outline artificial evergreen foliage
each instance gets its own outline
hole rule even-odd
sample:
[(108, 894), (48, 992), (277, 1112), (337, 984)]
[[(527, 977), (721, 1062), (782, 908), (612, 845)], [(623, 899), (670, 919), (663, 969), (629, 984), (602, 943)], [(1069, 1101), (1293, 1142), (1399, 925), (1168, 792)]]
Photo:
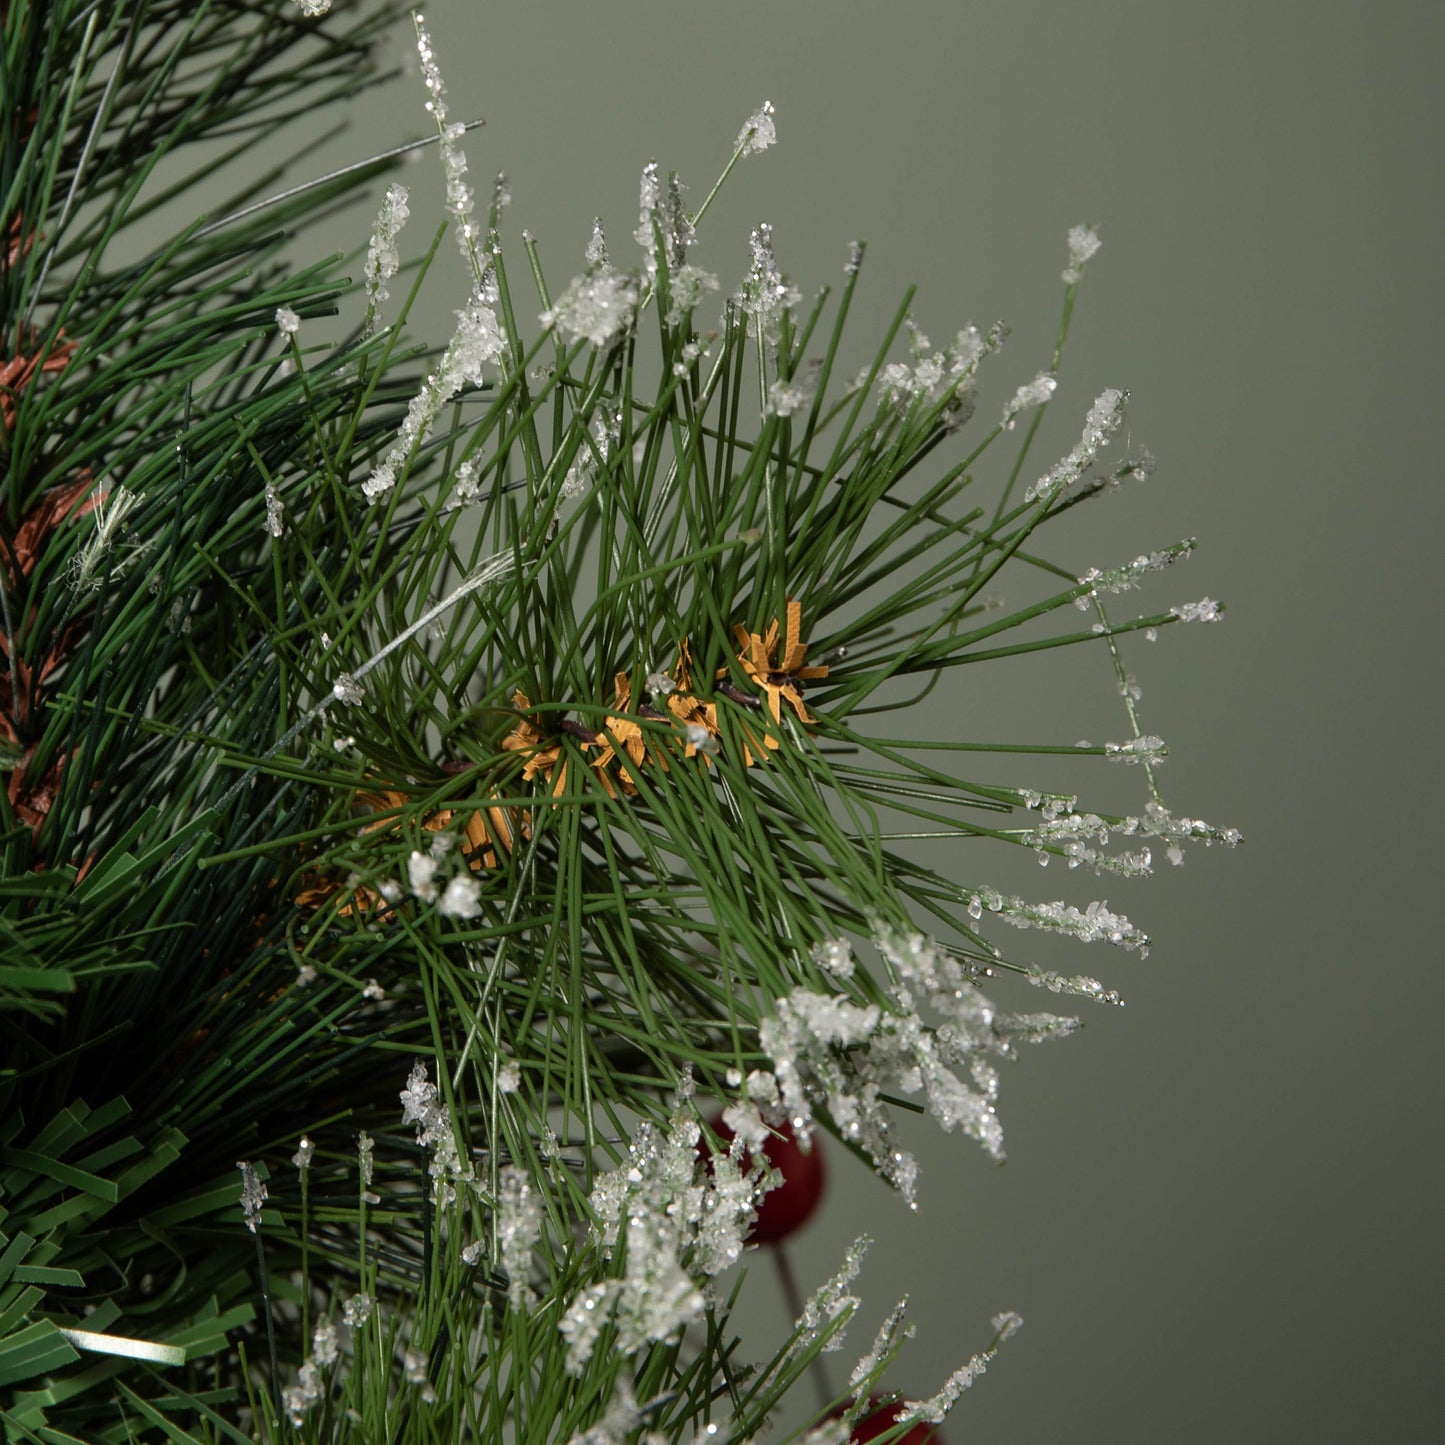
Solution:
[[(975, 838), (1057, 859), (1073, 889), (1236, 834), (1167, 811), (1154, 777), (1164, 744), (1141, 729), (1118, 638), (1220, 615), (1213, 601), (1106, 611), (1192, 549), (1185, 541), (1101, 573), (1047, 559), (1046, 524), (1152, 468), (1118, 445), (1126, 395), (1102, 389), (1062, 460), (1031, 458), (1095, 232), (1071, 231), (1056, 355), (993, 416), (973, 412), (1004, 332), (966, 328), (935, 349), (901, 307), (861, 375), (843, 376), (844, 328), (864, 257), (855, 247), (838, 286), (804, 300), (759, 225), (741, 275), (719, 279), (688, 260), (696, 225), (672, 176), (644, 170), (636, 235), (593, 235), (575, 277), (545, 276), (536, 247), (507, 228), (500, 187), (480, 213), (424, 21), (315, 3), (10, 1), (4, 11), (0, 244), (0, 768), (0, 1414), (9, 1440), (674, 1441), (751, 1439), (852, 1317), (860, 1246), (810, 1301), (781, 1352), (757, 1362), (727, 1324), (770, 1132), (831, 1133), (907, 1205), (926, 1184), (889, 1132), (895, 1109), (922, 1109), (1001, 1158), (997, 1061), (1076, 1027), (1030, 988), (1116, 1003), (1111, 985), (1034, 967), (1021, 927), (1142, 951), (1144, 934), (1104, 903), (1031, 902), (947, 871), (939, 841)], [(246, 155), (268, 155), (291, 115), (368, 86), (379, 34), (414, 26), (448, 209), (432, 215), (375, 161), (299, 190), (280, 171), (159, 241), (146, 218)], [(955, 668), (1076, 643), (1095, 650), (1120, 685), (1120, 744), (931, 740), (915, 723), (939, 677)], [(405, 314), (439, 246), (458, 244), (472, 277), (451, 340), (429, 348), (408, 336)], [(305, 270), (290, 263), (296, 231), (361, 187), (381, 208), (370, 245)], [(847, 1409), (809, 1438), (837, 1442), (866, 1414), (907, 1331), (897, 1310), (836, 1391)], [(1084, 798), (984, 779), (972, 769), (983, 753), (1072, 756)], [(898, 1403), (899, 1430), (940, 1420), (1019, 1322), (1000, 1314), (936, 1398)], [(1137, 764), (1145, 802), (1131, 814), (1092, 801), (1119, 781), (1106, 761)], [(745, 121), (722, 177), (777, 139), (768, 105)], [(989, 599), (1004, 569), (1031, 601), (999, 610)]]

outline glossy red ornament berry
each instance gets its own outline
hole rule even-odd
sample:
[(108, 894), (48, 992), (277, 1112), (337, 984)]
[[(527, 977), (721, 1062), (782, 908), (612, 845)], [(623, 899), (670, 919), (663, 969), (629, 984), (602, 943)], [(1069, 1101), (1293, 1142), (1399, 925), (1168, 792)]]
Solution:
[[(781, 1175), (783, 1182), (765, 1194), (759, 1202), (757, 1218), (747, 1237), (749, 1243), (770, 1244), (785, 1239), (802, 1227), (817, 1209), (825, 1190), (826, 1174), (819, 1139), (815, 1136), (808, 1151), (802, 1148), (790, 1125), (783, 1124), (775, 1134), (770, 1134), (761, 1151), (769, 1164)], [(735, 1136), (720, 1115), (710, 1121), (711, 1129), (725, 1145)], [(741, 1159), (744, 1169), (751, 1166), (751, 1154), (745, 1150)]]
[[(866, 1445), (893, 1427), (901, 1400), (876, 1394), (870, 1395), (870, 1409), (855, 1425), (849, 1437), (850, 1445)], [(942, 1435), (936, 1426), (919, 1421), (898, 1437), (894, 1445), (943, 1445)], [(845, 1413), (841, 1408), (832, 1412), (830, 1419)]]

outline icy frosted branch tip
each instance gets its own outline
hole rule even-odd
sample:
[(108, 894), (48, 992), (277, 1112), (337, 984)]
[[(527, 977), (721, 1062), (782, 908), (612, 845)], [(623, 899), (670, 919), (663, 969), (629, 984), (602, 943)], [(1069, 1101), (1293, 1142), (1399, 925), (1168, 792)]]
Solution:
[(1001, 424), (1007, 429), (1013, 429), (1017, 415), (1027, 409), (1043, 405), (1049, 401), (1058, 385), (1056, 379), (1048, 373), (1041, 371), (1033, 380), (1020, 386), (1014, 395), (1002, 410)]
[(670, 278), (671, 290), (671, 303), (666, 319), (668, 325), (677, 325), (687, 313), (695, 309), (701, 301), (705, 293), (719, 289), (719, 281), (716, 275), (691, 264), (684, 264), (675, 270)]
[(767, 411), (780, 417), (790, 417), (811, 407), (816, 392), (821, 369), (821, 361), (807, 365), (788, 380), (779, 379), (773, 382), (769, 391)]
[(432, 40), (420, 12), (412, 12), (422, 72), (429, 98), (425, 106), (435, 122), (440, 141), (439, 150), (446, 180), (447, 206), (456, 223), (458, 245), (464, 258), (473, 262), (478, 227), (474, 219), (474, 194), (463, 179), (469, 167), (460, 143), (466, 127), (460, 123), (448, 123), (445, 84), (436, 61)]
[(584, 1289), (572, 1301), (563, 1316), (559, 1328), (567, 1343), (566, 1368), (568, 1374), (580, 1377), (589, 1359), (597, 1338), (608, 1318), (608, 1307), (618, 1293), (621, 1281), (609, 1280)]
[(310, 18), (318, 18), (330, 12), (332, 0), (293, 0), (293, 4), (303, 17)]
[(1080, 585), (1090, 587), (1089, 593), (1076, 599), (1074, 604), (1081, 610), (1087, 610), (1091, 599), (1103, 593), (1115, 593), (1129, 590), (1137, 585), (1141, 577), (1163, 570), (1191, 554), (1197, 545), (1195, 539), (1189, 538), (1168, 547), (1137, 556), (1132, 562), (1105, 572), (1093, 567), (1078, 579)]
[(983, 1374), (996, 1355), (1001, 1344), (1023, 1326), (1022, 1318), (1012, 1311), (994, 1317), (991, 1323), (995, 1332), (994, 1339), (989, 1348), (975, 1355), (946, 1381), (938, 1394), (928, 1400), (906, 1400), (894, 1418), (900, 1422), (920, 1420), (932, 1424), (941, 1423), (961, 1395)]
[(291, 1425), (298, 1430), (304, 1425), (306, 1415), (322, 1397), (322, 1384), (319, 1368), (313, 1360), (307, 1360), (298, 1372), (296, 1384), (283, 1391), (282, 1399)]
[(1130, 764), (1145, 762), (1156, 765), (1162, 762), (1168, 755), (1168, 749), (1163, 739), (1153, 735), (1143, 735), (1121, 743), (1105, 742), (1105, 755), (1112, 761)]
[(369, 245), (364, 270), (369, 320), (374, 323), (376, 310), (389, 298), (388, 283), (399, 271), (400, 259), (396, 238), (410, 215), (408, 187), (393, 183), (387, 189)]
[(1004, 920), (1020, 928), (1037, 928), (1066, 934), (1086, 943), (1105, 941), (1128, 950), (1136, 950), (1146, 957), (1150, 939), (1125, 917), (1109, 910), (1106, 900), (1091, 901), (1083, 911), (1059, 901), (1032, 904), (1020, 898), (1004, 895), (991, 888), (977, 890), (974, 900)]
[[(869, 1235), (860, 1235), (849, 1248), (838, 1272), (811, 1296), (795, 1326), (796, 1337), (792, 1347), (794, 1352), (805, 1350), (840, 1317), (850, 1317), (861, 1301), (847, 1288), (857, 1276), (866, 1252), (873, 1242)], [(823, 1347), (824, 1353), (842, 1348), (844, 1329), (839, 1327), (832, 1332)]]
[(336, 700), (349, 705), (356, 705), (363, 701), (365, 693), (361, 683), (349, 673), (341, 673), (333, 684), (332, 693)]
[(622, 335), (630, 323), (637, 298), (636, 284), (630, 276), (600, 268), (573, 280), (551, 308), (540, 315), (543, 326), (554, 327), (568, 341), (586, 340), (598, 348), (607, 348)]
[(749, 328), (752, 335), (772, 341), (777, 339), (779, 324), (784, 311), (798, 304), (802, 294), (782, 275), (774, 255), (772, 226), (762, 222), (752, 233), (750, 240), (751, 264), (749, 274), (735, 297), (736, 303), (749, 319)]
[(506, 344), (506, 334), (493, 309), (494, 287), (484, 283), (474, 289), (466, 307), (456, 312), (457, 328), (439, 366), (427, 376), (420, 391), (412, 398), (405, 418), (392, 445), (364, 483), (362, 492), (373, 505), (396, 485), (397, 474), (414, 447), (429, 436), (444, 405), (460, 392), (464, 383), (482, 384), (484, 365), (500, 356)]
[(773, 104), (767, 101), (749, 116), (738, 136), (735, 148), (745, 155), (762, 152), (776, 143), (777, 138)]
[(908, 1338), (912, 1333), (912, 1327), (904, 1327), (903, 1322), (909, 1300), (906, 1294), (885, 1319), (869, 1352), (860, 1359), (850, 1374), (850, 1386), (855, 1390), (873, 1375), (902, 1338)]
[(531, 1254), (541, 1235), (542, 1207), (525, 1171), (513, 1165), (507, 1165), (501, 1171), (495, 1226), (502, 1268), (509, 1280), (509, 1299), (514, 1308), (526, 1308), (535, 1301), (535, 1295), (528, 1283)]
[(1078, 444), (1025, 492), (1025, 501), (1031, 502), (1040, 497), (1054, 497), (1078, 481), (1089, 468), (1123, 422), (1128, 393), (1118, 388), (1106, 388), (1096, 399), (1090, 409)]
[(453, 489), (449, 505), (454, 506), (464, 506), (476, 500), (480, 489), (477, 473), (477, 463), (471, 459), (461, 463), (456, 472)]
[(299, 1140), (297, 1152), (292, 1156), (291, 1162), (303, 1174), (309, 1169), (314, 1151), (314, 1144), (306, 1135)]
[(268, 1196), (266, 1186), (260, 1179), (253, 1165), (245, 1161), (239, 1161), (236, 1166), (242, 1173), (243, 1182), (240, 1202), (246, 1226), (253, 1234), (257, 1233), (261, 1219), (262, 1207)]
[(297, 313), (288, 306), (282, 306), (275, 311), (275, 322), (279, 331), (288, 336), (295, 336), (299, 330), (300, 319)]
[(609, 256), (605, 234), (601, 218), (596, 216), (593, 223), (593, 230), (585, 249), (585, 259), (590, 268), (602, 268), (609, 265)]
[(429, 1081), (425, 1064), (418, 1060), (409, 1076), (406, 1088), (400, 1094), (403, 1110), (402, 1124), (415, 1124), (418, 1143), (431, 1152), (429, 1172), (433, 1182), (432, 1199), (437, 1208), (446, 1208), (456, 1200), (455, 1182), (469, 1180), (474, 1176), (470, 1162), (462, 1159), (457, 1145), (450, 1113), (436, 1086)]
[(1216, 601), (1206, 597), (1199, 601), (1171, 607), (1170, 612), (1181, 621), (1186, 622), (1211, 623), (1220, 620), (1222, 613), (1221, 605)]
[(266, 514), (265, 531), (274, 538), (282, 537), (284, 530), (284, 505), (274, 482), (268, 480), (265, 485), (264, 492)]
[(1080, 224), (1069, 229), (1067, 240), (1069, 260), (1062, 277), (1066, 284), (1075, 285), (1081, 280), (1085, 263), (1101, 248), (1100, 238), (1095, 228)]

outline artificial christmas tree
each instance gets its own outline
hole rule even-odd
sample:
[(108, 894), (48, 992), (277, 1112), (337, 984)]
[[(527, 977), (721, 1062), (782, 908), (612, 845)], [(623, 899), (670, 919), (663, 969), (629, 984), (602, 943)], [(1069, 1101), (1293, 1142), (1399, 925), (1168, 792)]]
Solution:
[[(860, 1245), (807, 1303), (787, 1344), (754, 1363), (727, 1327), (738, 1263), (762, 1202), (767, 1141), (826, 1132), (912, 1203), (918, 1171), (889, 1129), (893, 1109), (921, 1107), (1001, 1158), (995, 1061), (1074, 1029), (1074, 1019), (1026, 1007), (1028, 985), (1107, 1004), (1104, 984), (1035, 967), (995, 938), (1000, 922), (1142, 951), (1144, 934), (1104, 904), (1033, 903), (919, 860), (892, 827), (998, 841), (1091, 874), (1146, 874), (1152, 851), (1236, 837), (1166, 810), (1153, 776), (1164, 745), (1140, 729), (1118, 638), (1219, 614), (1209, 599), (1112, 619), (1105, 602), (1188, 554), (1186, 541), (1105, 571), (1065, 568), (1036, 552), (1041, 527), (1153, 466), (1116, 448), (1126, 396), (1101, 391), (1066, 457), (1028, 470), (1094, 231), (1069, 233), (1063, 322), (1053, 363), (966, 432), (1000, 328), (933, 346), (902, 309), (856, 378), (838, 374), (863, 248), (849, 255), (839, 296), (803, 301), (758, 225), (744, 276), (728, 286), (689, 258), (712, 195), (690, 212), (678, 179), (648, 165), (626, 259), (598, 223), (576, 278), (556, 286), (525, 231), (515, 256), (500, 182), (482, 217), (425, 22), (413, 21), (448, 214), (410, 254), (407, 298), (395, 297), (414, 196), (391, 183), (368, 247), (305, 270), (287, 265), (289, 236), (328, 203), (390, 170), (391, 156), (266, 200), (253, 193), (126, 259), (120, 248), (154, 207), (271, 139), (292, 111), (367, 85), (374, 41), (399, 15), (324, 15), (325, 4), (52, 3), (4, 10), (1, 703), (7, 774), (0, 942), (0, 1385), (11, 1438), (550, 1442), (751, 1438), (853, 1317)], [(938, 743), (872, 732), (874, 717), (915, 707), (949, 669), (1068, 643), (1099, 648), (1121, 687), (1123, 743)], [(955, 772), (966, 756), (1022, 752), (1139, 764), (1149, 801), (1135, 814)], [(447, 232), (470, 274), (450, 342), (431, 351), (406, 340), (405, 314)], [(907, 1336), (899, 1308), (840, 1388), (844, 1414), (812, 1425), (817, 1441), (846, 1439)], [(936, 1397), (899, 1403), (897, 1433), (939, 1420), (1019, 1322), (1005, 1313)], [(771, 106), (747, 117), (722, 176), (776, 139)], [(1004, 567), (1045, 584), (1014, 610), (993, 608), (987, 589)], [(186, 147), (205, 140), (226, 150), (188, 167)]]

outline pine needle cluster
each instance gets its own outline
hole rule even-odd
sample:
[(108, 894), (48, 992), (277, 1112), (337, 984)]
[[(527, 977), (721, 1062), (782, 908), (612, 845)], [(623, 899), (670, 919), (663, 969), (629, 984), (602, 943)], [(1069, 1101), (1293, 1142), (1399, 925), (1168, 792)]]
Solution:
[[(55, 0), (4, 9), (0, 262), (0, 851), (0, 1417), (13, 1440), (662, 1441), (748, 1440), (855, 1313), (852, 1256), (770, 1361), (748, 1361), (727, 1324), (749, 1224), (769, 1182), (743, 1151), (779, 1128), (829, 1133), (912, 1202), (918, 1170), (889, 1132), (895, 1109), (922, 1110), (1001, 1157), (997, 1063), (1077, 1022), (1025, 1007), (1028, 987), (1117, 1003), (1104, 983), (1035, 967), (998, 924), (1143, 950), (1145, 935), (1104, 903), (1032, 902), (939, 870), (939, 840), (993, 839), (1085, 874), (1147, 874), (1154, 856), (1238, 836), (1167, 810), (1155, 779), (1164, 744), (1141, 730), (1118, 639), (1220, 614), (1208, 599), (1113, 619), (1105, 601), (1187, 556), (1191, 541), (1082, 577), (1037, 550), (1049, 522), (1153, 467), (1117, 448), (1126, 395), (1100, 392), (1065, 458), (1029, 467), (1095, 232), (1073, 231), (1054, 359), (989, 422), (973, 415), (1003, 329), (966, 328), (935, 348), (910, 320), (910, 291), (860, 374), (840, 375), (862, 246), (833, 287), (805, 301), (757, 228), (746, 273), (725, 283), (689, 259), (711, 197), (689, 212), (677, 179), (647, 167), (628, 262), (598, 227), (576, 277), (548, 278), (532, 239), (507, 237), (501, 186), (481, 215), (424, 23), (415, 24), (449, 213), (409, 250), (411, 197), (393, 183), (368, 248), (297, 270), (289, 244), (325, 206), (384, 176), (392, 156), (264, 201), (272, 176), (158, 243), (145, 222), (196, 179), (189, 149), (205, 143), (208, 174), (268, 147), (295, 114), (366, 87), (391, 9), (356, 18), (289, 3)], [(1098, 649), (1120, 685), (1124, 742), (1060, 745), (885, 734), (955, 668), (1074, 644)], [(1091, 787), (1103, 759), (1140, 765), (1148, 800), (1136, 815), (972, 774), (979, 753), (1073, 756)], [(451, 341), (431, 349), (407, 339), (406, 313), (449, 235), (471, 272)], [(809, 1438), (843, 1440), (908, 1334), (896, 1310), (850, 1377), (842, 1416)], [(935, 1400), (899, 1403), (902, 1424), (939, 1419), (1019, 1322), (1007, 1314)], [(745, 122), (722, 176), (777, 139), (768, 105)], [(990, 600), (1004, 568), (1047, 584), (1012, 611)], [(705, 1124), (710, 1100), (725, 1111), (731, 1145)]]

